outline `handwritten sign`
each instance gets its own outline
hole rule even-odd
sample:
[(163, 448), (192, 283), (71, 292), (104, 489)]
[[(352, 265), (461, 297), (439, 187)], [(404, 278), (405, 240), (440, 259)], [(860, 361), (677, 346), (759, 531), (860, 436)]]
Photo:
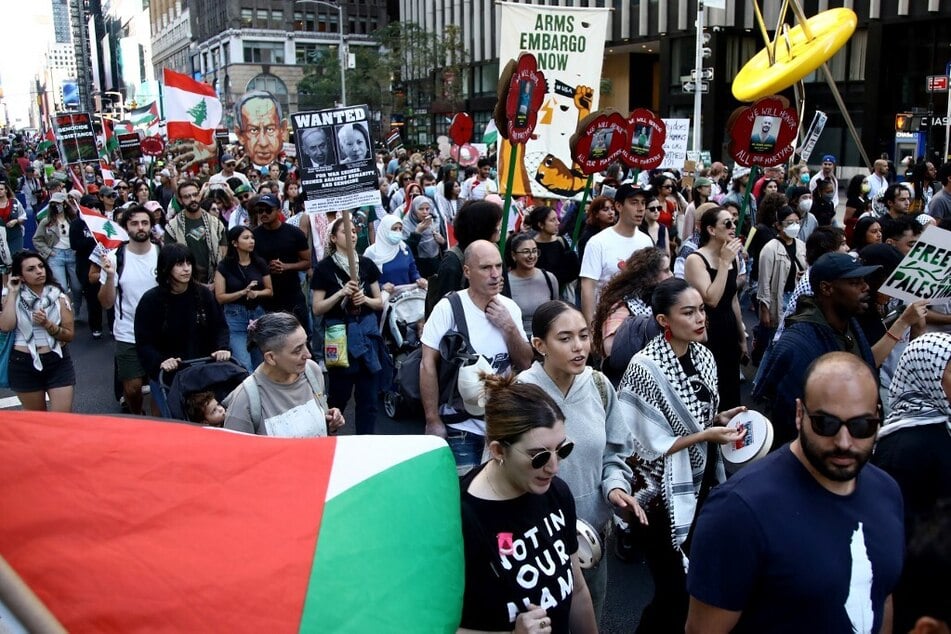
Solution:
[(690, 127), (690, 119), (663, 119), (666, 126), (666, 139), (663, 146), (664, 152), (664, 158), (658, 167), (662, 169), (666, 168), (681, 169), (686, 159)]
[(914, 246), (881, 288), (880, 292), (908, 303), (927, 299), (932, 304), (946, 304), (951, 302), (951, 231), (944, 230), (932, 225), (923, 232)]

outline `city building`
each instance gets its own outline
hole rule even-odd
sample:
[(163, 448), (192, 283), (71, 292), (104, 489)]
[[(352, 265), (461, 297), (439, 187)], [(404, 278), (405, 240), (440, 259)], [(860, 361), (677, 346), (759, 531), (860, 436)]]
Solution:
[(181, 73), (191, 75), (191, 50), (192, 37), (189, 0), (151, 0), (149, 7), (152, 41), (152, 64), (154, 77), (162, 78), (162, 70), (166, 68)]
[[(873, 158), (885, 152), (897, 160), (908, 151), (896, 148), (895, 113), (913, 110), (923, 124), (942, 122), (949, 95), (926, 92), (927, 76), (946, 74), (951, 52), (951, 0), (801, 0), (807, 17), (835, 7), (850, 7), (858, 14), (858, 29), (851, 39), (829, 62), (830, 69), (868, 154)], [(603, 63), (600, 108), (613, 107), (625, 113), (640, 106), (650, 108), (665, 117), (693, 117), (693, 96), (682, 89), (695, 65), (697, 0), (559, 0), (557, 5), (611, 8)], [(475, 117), (477, 136), (488, 121), (495, 103), (499, 70), (498, 45), (500, 10), (494, 0), (399, 0), (399, 18), (438, 33), (451, 24), (461, 28), (471, 64), (463, 85), (464, 100), (456, 106)], [(732, 81), (744, 64), (764, 46), (750, 0), (720, 0), (724, 8), (704, 8), (710, 56), (703, 64), (715, 73), (702, 100), (701, 146), (715, 157), (725, 157), (726, 120), (740, 104), (732, 95)], [(844, 118), (820, 72), (804, 78), (807, 114), (818, 108), (830, 116), (813, 156), (834, 153), (842, 165), (862, 165), (859, 151), (851, 139)], [(447, 130), (448, 118), (439, 103), (435, 109), (432, 97), (443, 77), (435, 70), (430, 77), (406, 86), (407, 141), (427, 143)], [(777, 24), (782, 0), (758, 0), (767, 25)], [(944, 144), (944, 129), (930, 126), (931, 134), (918, 145), (932, 153)], [(549, 5), (554, 3), (543, 0), (523, 0), (521, 4)], [(792, 89), (782, 93), (793, 100)], [(785, 22), (795, 23), (791, 13)]]
[(275, 95), (287, 112), (297, 111), (301, 105), (298, 86), (303, 79), (307, 65), (321, 53), (337, 57), (342, 35), (345, 42), (345, 52), (355, 46), (376, 46), (370, 35), (389, 22), (385, 0), (342, 0), (339, 6), (329, 2), (296, 3), (291, 0), (189, 0), (191, 30), (194, 43), (190, 50), (190, 75), (214, 85), (225, 106), (225, 125), (231, 128), (231, 107), (244, 93), (254, 90), (265, 90)]

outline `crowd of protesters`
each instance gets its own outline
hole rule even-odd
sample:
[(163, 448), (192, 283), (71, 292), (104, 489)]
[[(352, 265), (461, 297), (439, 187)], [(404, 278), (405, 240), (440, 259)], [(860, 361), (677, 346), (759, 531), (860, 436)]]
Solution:
[[(716, 162), (692, 174), (671, 170), (631, 173), (616, 164), (599, 176), (586, 208), (573, 201), (519, 197), (504, 211), (492, 157), (466, 168), (428, 152), (378, 152), (380, 202), (344, 213), (308, 213), (292, 155), (264, 167), (251, 164), (240, 145), (223, 148), (218, 162), (183, 174), (172, 159), (118, 165), (108, 184), (93, 166), (74, 171), (22, 139), (4, 146), (0, 212), (5, 232), (0, 251), (4, 290), (0, 329), (14, 337), (8, 382), (26, 410), (71, 411), (74, 387), (91, 368), (75, 368), (67, 345), (77, 337), (114, 338), (117, 394), (129, 414), (174, 417), (163, 382), (192, 358), (240, 365), (249, 377), (221, 403), (202, 391), (187, 408), (186, 417), (248, 433), (294, 436), (326, 435), (349, 423), (358, 434), (371, 434), (393, 362), (380, 326), (386, 306), (408, 290), (427, 294), (425, 321), (421, 316), (419, 393), (427, 433), (446, 438), (463, 479), (463, 518), (467, 564), (462, 630), (595, 631), (609, 580), (607, 557), (582, 571), (574, 518), (586, 520), (603, 545), (613, 531), (617, 558), (628, 562), (642, 548), (656, 583), (638, 631), (727, 631), (739, 621), (756, 632), (774, 592), (802, 598), (796, 582), (755, 588), (757, 570), (772, 567), (768, 539), (755, 543), (730, 591), (708, 562), (730, 562), (704, 528), (705, 499), (711, 488), (709, 522), (728, 527), (729, 495), (763, 497), (749, 478), (728, 475), (716, 447), (742, 441), (744, 432), (725, 425), (746, 408), (762, 410), (773, 423), (773, 460), (760, 471), (787, 469), (796, 458), (820, 487), (842, 495), (843, 482), (872, 488), (888, 502), (874, 512), (863, 502), (847, 502), (883, 539), (870, 560), (876, 583), (867, 617), (879, 626), (891, 617), (893, 589), (896, 631), (908, 631), (918, 575), (898, 576), (905, 535), (912, 536), (951, 491), (951, 312), (947, 304), (904, 303), (877, 292), (929, 223), (951, 230), (951, 166), (921, 161), (904, 179), (878, 160), (871, 174), (852, 177), (840, 202), (836, 158), (827, 154), (813, 175), (805, 165), (768, 168), (761, 174)], [(544, 571), (542, 585), (573, 577), (573, 589), (546, 604), (508, 573), (513, 546), (485, 536), (513, 526), (527, 533), (549, 527), (528, 556), (551, 557), (552, 547), (572, 556)], [(441, 385), (445, 343), (457, 333), (480, 359), (477, 396)], [(128, 242), (104, 256), (78, 211), (94, 209), (126, 230)], [(793, 617), (807, 631), (833, 631), (855, 615), (841, 607)], [(887, 450), (871, 459), (899, 481), (897, 485), (866, 466), (876, 433)], [(855, 399), (835, 400), (818, 378), (839, 382)], [(820, 568), (820, 549), (807, 550), (798, 566)], [(892, 511), (899, 489), (907, 504), (897, 523)], [(682, 564), (689, 554), (704, 562), (688, 574)], [(770, 510), (768, 528), (779, 532), (782, 520)], [(571, 518), (556, 532), (548, 517)], [(353, 399), (354, 419), (345, 422), (342, 413)], [(752, 382), (751, 397), (742, 397), (742, 381)]]

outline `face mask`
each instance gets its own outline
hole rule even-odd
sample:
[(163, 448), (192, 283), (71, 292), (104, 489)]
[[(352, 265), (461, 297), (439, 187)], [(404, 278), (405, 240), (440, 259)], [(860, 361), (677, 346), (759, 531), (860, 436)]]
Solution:
[(435, 199), (436, 195), (436, 187), (431, 185), (425, 187), (424, 192), (427, 197), (431, 199)]
[(812, 206), (813, 202), (811, 198), (808, 198), (799, 200), (798, 207), (799, 211), (805, 214), (809, 212)]
[(497, 172), (494, 168), (490, 170), (489, 177), (490, 179), (495, 180), (497, 176)]
[(801, 182), (804, 184), (808, 184), (810, 181), (810, 175), (807, 173), (802, 173), (800, 177)]
[(388, 242), (392, 245), (397, 245), (403, 240), (403, 236), (401, 231), (388, 231), (384, 236), (387, 242)]
[(868, 193), (870, 190), (870, 184), (866, 182), (862, 182), (861, 189), (862, 193)]
[(828, 202), (832, 202), (835, 198), (834, 194), (829, 193), (831, 194), (825, 194), (823, 195), (823, 199)]
[(800, 231), (800, 224), (798, 223), (784, 227), (783, 231), (787, 237), (792, 238), (796, 238)]

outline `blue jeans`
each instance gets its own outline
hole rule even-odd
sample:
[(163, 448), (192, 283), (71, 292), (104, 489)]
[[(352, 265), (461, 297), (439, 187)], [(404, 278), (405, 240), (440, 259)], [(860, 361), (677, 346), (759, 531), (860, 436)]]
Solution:
[(463, 475), (481, 463), (485, 445), (485, 437), (474, 433), (447, 428), (447, 436), (446, 441), (450, 448), (456, 461), (458, 475)]
[(260, 306), (250, 309), (239, 303), (224, 304), (224, 316), (229, 329), (229, 343), (232, 357), (251, 374), (263, 361), (263, 355), (257, 347), (250, 351), (247, 346), (248, 342), (247, 329), (251, 320), (259, 318), (265, 314), (264, 308)]
[(73, 303), (73, 309), (74, 315), (79, 312), (82, 302), (82, 288), (76, 272), (76, 261), (75, 252), (70, 249), (58, 249), (54, 248), (47, 261), (53, 272), (56, 281), (61, 285), (64, 290), (68, 290)]

